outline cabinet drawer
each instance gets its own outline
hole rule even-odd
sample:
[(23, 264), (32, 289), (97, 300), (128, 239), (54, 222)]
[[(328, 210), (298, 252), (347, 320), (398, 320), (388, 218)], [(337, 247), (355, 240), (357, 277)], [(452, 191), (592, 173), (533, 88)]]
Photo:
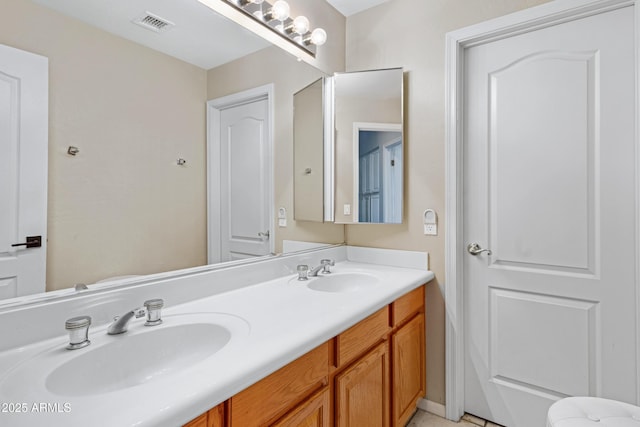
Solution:
[(329, 360), (329, 345), (325, 343), (231, 398), (231, 425), (247, 427), (263, 425), (278, 416), (283, 414), (289, 409), (316, 390), (327, 383)]
[(413, 314), (421, 310), (424, 305), (425, 300), (424, 285), (399, 298), (391, 304), (393, 327), (397, 326), (407, 320)]
[(349, 363), (361, 354), (383, 339), (390, 329), (389, 322), (389, 309), (387, 305), (385, 307), (347, 330), (336, 337), (336, 343), (337, 367), (343, 366)]
[(329, 412), (330, 398), (330, 393), (327, 387), (301, 404), (273, 425), (271, 427), (328, 427), (331, 425)]

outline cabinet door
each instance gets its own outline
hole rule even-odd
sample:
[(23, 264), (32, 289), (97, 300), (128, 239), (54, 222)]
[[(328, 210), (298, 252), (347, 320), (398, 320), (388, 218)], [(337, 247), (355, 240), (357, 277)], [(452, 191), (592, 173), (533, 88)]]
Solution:
[(389, 365), (388, 344), (385, 342), (376, 347), (353, 364), (335, 378), (336, 407), (335, 409), (336, 427), (389, 427), (389, 382), (390, 378)]
[(425, 393), (425, 337), (424, 314), (420, 314), (398, 330), (392, 337), (393, 371), (392, 393), (393, 421), (393, 426), (404, 426), (415, 410), (417, 402)]
[(314, 396), (310, 398), (280, 420), (271, 426), (273, 427), (330, 427), (329, 411), (330, 399), (329, 389), (326, 388)]

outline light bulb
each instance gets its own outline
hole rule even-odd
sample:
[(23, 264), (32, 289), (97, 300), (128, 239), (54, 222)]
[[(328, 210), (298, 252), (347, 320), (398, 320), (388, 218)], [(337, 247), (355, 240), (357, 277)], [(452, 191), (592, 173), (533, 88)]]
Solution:
[(306, 17), (302, 16), (297, 16), (293, 21), (292, 28), (294, 32), (301, 35), (305, 34), (309, 31), (309, 27), (310, 25), (309, 21)]
[(281, 21), (285, 21), (289, 16), (290, 12), (290, 8), (287, 2), (283, 0), (277, 0), (273, 5), (271, 9), (271, 14), (274, 19)]
[(319, 46), (324, 44), (325, 43), (327, 39), (327, 35), (325, 31), (321, 28), (316, 28), (311, 34), (310, 38), (310, 42), (315, 45)]

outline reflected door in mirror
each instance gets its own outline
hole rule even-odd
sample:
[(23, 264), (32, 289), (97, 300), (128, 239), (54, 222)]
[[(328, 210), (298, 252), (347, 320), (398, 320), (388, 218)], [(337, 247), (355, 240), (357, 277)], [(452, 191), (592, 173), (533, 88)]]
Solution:
[[(399, 223), (403, 220), (401, 216), (402, 198), (402, 133), (398, 131), (380, 129), (374, 130), (365, 130), (366, 125), (356, 124), (358, 135), (359, 176), (358, 185), (358, 222), (387, 223)], [(388, 125), (388, 129), (395, 129), (400, 125)]]
[[(46, 235), (48, 124), (48, 60), (44, 57), (0, 44), (0, 299), (10, 298), (44, 292), (45, 288), (46, 254)], [(28, 236), (43, 236), (40, 247), (25, 244)]]

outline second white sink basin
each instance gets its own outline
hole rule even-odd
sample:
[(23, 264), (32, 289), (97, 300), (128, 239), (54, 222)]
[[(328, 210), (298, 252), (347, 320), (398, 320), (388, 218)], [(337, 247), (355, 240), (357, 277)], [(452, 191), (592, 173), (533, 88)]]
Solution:
[(372, 274), (357, 272), (347, 272), (343, 273), (333, 273), (326, 275), (318, 275), (318, 277), (311, 280), (307, 285), (308, 288), (316, 291), (327, 292), (353, 292), (361, 290), (364, 288), (373, 286), (379, 283), (379, 278)]

